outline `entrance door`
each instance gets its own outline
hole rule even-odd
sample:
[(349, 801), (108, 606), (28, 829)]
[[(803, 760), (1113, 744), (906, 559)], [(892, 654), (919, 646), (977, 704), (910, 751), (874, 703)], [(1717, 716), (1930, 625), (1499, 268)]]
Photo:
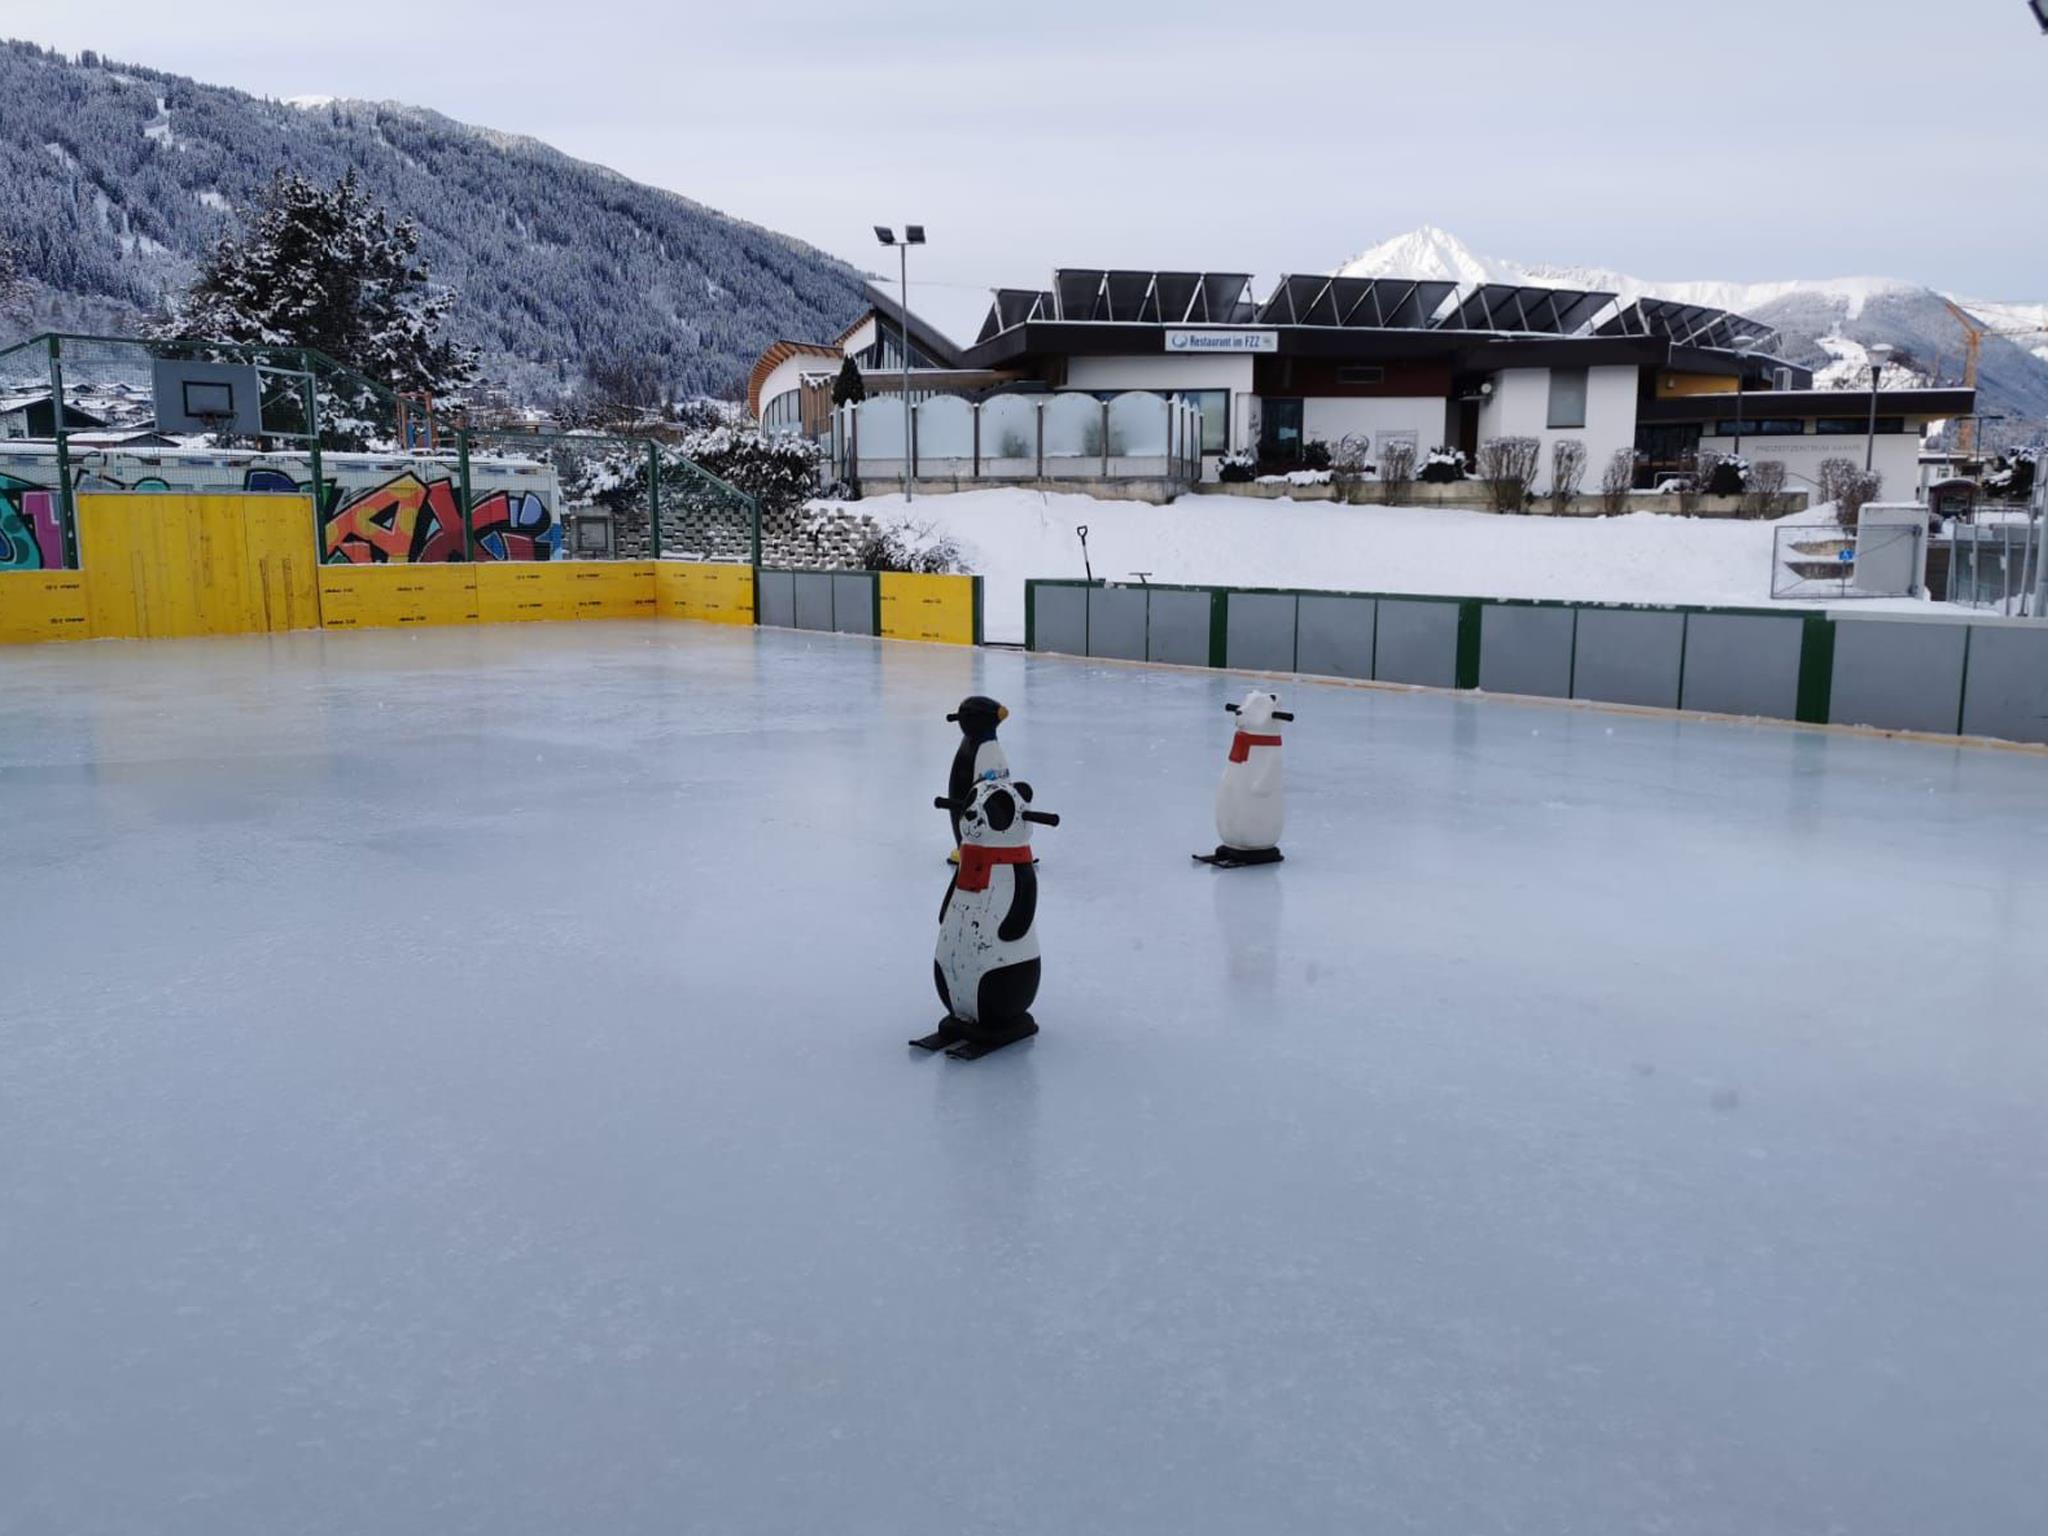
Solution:
[(1654, 489), (1662, 478), (1692, 475), (1695, 468), (1701, 429), (1698, 424), (1643, 424), (1638, 427), (1636, 443), (1638, 458), (1636, 485), (1638, 489)]
[(1300, 458), (1303, 433), (1303, 401), (1298, 398), (1268, 398), (1263, 402), (1261, 448), (1262, 458), (1284, 462), (1293, 462)]
[(198, 495), (169, 492), (80, 493), (77, 502), (81, 563), (96, 636), (148, 638), (264, 632), (319, 627), (318, 574), (310, 499), (303, 496), (255, 493)]

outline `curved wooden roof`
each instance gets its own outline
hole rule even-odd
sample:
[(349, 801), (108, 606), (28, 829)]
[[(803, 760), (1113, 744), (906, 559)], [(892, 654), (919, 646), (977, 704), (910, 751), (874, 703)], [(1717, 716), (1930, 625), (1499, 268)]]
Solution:
[(746, 401), (749, 414), (758, 420), (762, 404), (760, 391), (775, 368), (791, 357), (806, 355), (837, 359), (843, 356), (838, 347), (784, 340), (776, 340), (762, 354), (749, 373)]

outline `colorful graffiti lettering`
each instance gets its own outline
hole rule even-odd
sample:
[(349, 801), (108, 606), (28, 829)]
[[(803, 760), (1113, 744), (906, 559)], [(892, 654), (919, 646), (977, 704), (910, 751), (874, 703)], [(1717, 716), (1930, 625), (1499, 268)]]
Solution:
[(463, 559), (463, 530), (451, 482), (442, 479), (429, 484), (408, 471), (372, 489), (351, 495), (324, 522), (324, 558), (331, 563), (423, 563), (457, 561)]
[(506, 560), (545, 560), (558, 557), (562, 534), (541, 497), (530, 491), (512, 493), (496, 491), (476, 503), (471, 513), (477, 559)]
[[(323, 559), (330, 563), (426, 563), (459, 561), (464, 558), (464, 533), (453, 482), (446, 480), (424, 481), (409, 471), (373, 488), (337, 493), (338, 505), (323, 518)], [(496, 491), (475, 502), (471, 510), (472, 556), (477, 560), (546, 560), (558, 557), (563, 536), (544, 500), (537, 493)], [(245, 483), (250, 490), (299, 490), (281, 470), (251, 470)]]
[(63, 538), (55, 492), (0, 473), (0, 570), (62, 569), (65, 564)]

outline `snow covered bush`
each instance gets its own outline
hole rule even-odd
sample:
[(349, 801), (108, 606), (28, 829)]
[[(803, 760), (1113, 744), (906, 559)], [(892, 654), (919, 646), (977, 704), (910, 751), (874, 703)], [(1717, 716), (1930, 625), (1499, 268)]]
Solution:
[(1552, 444), (1551, 493), (1554, 509), (1559, 515), (1568, 514), (1582, 486), (1588, 462), (1588, 451), (1583, 439), (1557, 439)]
[(724, 424), (684, 434), (674, 451), (741, 491), (757, 499), (765, 526), (786, 524), (807, 499), (817, 494), (822, 451), (817, 444), (797, 434), (766, 435), (751, 428)]
[(2031, 498), (2036, 478), (2039, 448), (2025, 447), (2015, 449), (1996, 458), (1992, 468), (1983, 475), (1982, 482), (1985, 491), (2006, 502), (2024, 503)]
[(1600, 490), (1602, 513), (1611, 517), (1627, 512), (1629, 494), (1633, 489), (1639, 456), (1633, 449), (1617, 448), (1611, 455), (1603, 471)]
[(960, 571), (963, 566), (963, 556), (955, 540), (937, 533), (931, 523), (876, 526), (868, 531), (859, 549), (860, 566), (864, 570), (906, 572), (925, 574), (948, 574)]
[(1736, 455), (1703, 454), (1701, 458), (1699, 477), (1707, 495), (1726, 497), (1741, 497), (1747, 489), (1750, 467), (1747, 460)]
[(1257, 476), (1256, 456), (1246, 449), (1223, 454), (1219, 463), (1218, 480), (1225, 483), (1251, 483)]
[(1834, 503), (1836, 520), (1843, 527), (1856, 527), (1863, 506), (1879, 494), (1882, 487), (1882, 475), (1863, 469), (1847, 458), (1836, 457), (1823, 460), (1818, 468), (1816, 479), (1823, 501)]
[(1504, 436), (1489, 439), (1481, 444), (1476, 465), (1478, 478), (1486, 485), (1489, 508), (1499, 513), (1524, 511), (1541, 459), (1542, 444), (1538, 438), (1525, 436)]
[(1311, 471), (1327, 471), (1333, 467), (1333, 455), (1329, 444), (1321, 439), (1306, 439), (1300, 445), (1298, 460), (1300, 468)]
[(1386, 500), (1389, 505), (1403, 504), (1409, 499), (1410, 486), (1415, 477), (1416, 449), (1413, 443), (1399, 438), (1383, 442), (1380, 456), (1379, 473), (1381, 481), (1386, 488)]
[(1331, 467), (1342, 476), (1355, 477), (1365, 473), (1369, 464), (1369, 439), (1356, 434), (1345, 434), (1331, 449)]
[(1430, 449), (1416, 478), (1422, 483), (1439, 484), (1454, 484), (1466, 478), (1466, 458), (1461, 450), (1440, 445)]
[(1778, 460), (1765, 460), (1757, 463), (1749, 474), (1745, 515), (1754, 518), (1763, 518), (1773, 515), (1783, 494), (1788, 475), (1786, 463)]

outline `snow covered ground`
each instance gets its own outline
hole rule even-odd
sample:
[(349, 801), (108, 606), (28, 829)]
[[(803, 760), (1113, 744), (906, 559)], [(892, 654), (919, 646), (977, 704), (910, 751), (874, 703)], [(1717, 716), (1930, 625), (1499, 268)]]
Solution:
[[(1474, 1533), (1738, 1536), (2034, 1530), (2048, 1498), (2048, 1049), (2041, 1029), (2045, 762), (2030, 755), (1323, 685), (1291, 688), (1289, 862), (1228, 875), (1195, 866), (1228, 733), (1228, 677), (770, 631), (620, 623), (35, 647), (0, 657), (0, 776), (8, 934), (0, 1024), (0, 1532), (184, 1536), (655, 1536)], [(946, 835), (933, 795), (957, 739), (943, 713), (971, 690), (1009, 703), (1009, 753), (1064, 824), (1042, 834), (1043, 1035), (975, 1066), (915, 1057), (900, 1042), (936, 1022), (929, 963)]]
[[(1023, 584), (1027, 578), (1080, 578), (1084, 571), (1077, 525), (1089, 527), (1088, 549), (1096, 577), (1121, 581), (1142, 570), (1157, 582), (1650, 603), (1769, 606), (1773, 523), (1638, 513), (1612, 518), (1524, 517), (1426, 507), (1383, 508), (1225, 496), (1184, 496), (1166, 507), (1012, 488), (919, 497), (907, 510), (900, 495), (870, 496), (856, 506), (879, 522), (926, 526), (959, 542), (969, 569), (984, 575), (985, 635), (995, 642), (1020, 642), (1024, 637)], [(1926, 611), (1926, 603), (1901, 601), (1892, 605)]]

